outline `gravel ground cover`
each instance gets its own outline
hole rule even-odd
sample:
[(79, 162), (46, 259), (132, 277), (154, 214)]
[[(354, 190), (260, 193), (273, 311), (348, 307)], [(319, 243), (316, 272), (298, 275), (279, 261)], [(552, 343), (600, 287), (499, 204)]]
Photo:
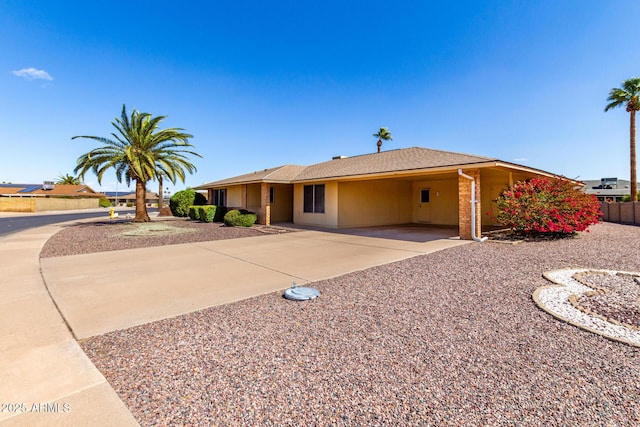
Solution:
[(71, 225), (64, 228), (49, 239), (44, 246), (39, 257), (64, 256), (127, 249), (131, 249), (165, 245), (250, 237), (265, 234), (295, 231), (291, 229), (260, 226), (248, 227), (227, 227), (218, 223), (208, 223), (176, 218), (172, 218), (144, 223), (135, 223), (130, 220), (98, 221)]
[(511, 244), (487, 243), (465, 245), (312, 284), (323, 293), (316, 301), (292, 302), (275, 293), (88, 339), (80, 344), (142, 425), (306, 425), (339, 425), (574, 426), (632, 426), (640, 424), (640, 349), (609, 340), (560, 321), (539, 309), (530, 297), (536, 288), (550, 284), (541, 273), (562, 268), (580, 268), (640, 271), (640, 228), (604, 223), (573, 239)]
[(629, 275), (621, 273), (613, 274), (605, 274), (597, 272), (585, 272), (579, 276), (580, 282), (599, 291), (589, 295), (583, 295), (579, 297), (577, 303), (581, 306), (604, 317), (630, 325), (637, 329), (640, 325), (640, 275)]

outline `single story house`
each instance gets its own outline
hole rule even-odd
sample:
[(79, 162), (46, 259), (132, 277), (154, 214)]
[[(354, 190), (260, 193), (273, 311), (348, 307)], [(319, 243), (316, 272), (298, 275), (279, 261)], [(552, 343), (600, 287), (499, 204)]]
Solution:
[(106, 196), (102, 193), (96, 192), (87, 185), (54, 184), (52, 181), (46, 181), (42, 184), (0, 184), (0, 211), (19, 212), (32, 212), (52, 210), (86, 209), (99, 207), (99, 199)]
[(583, 181), (585, 186), (584, 191), (588, 194), (592, 194), (596, 196), (599, 201), (620, 202), (626, 197), (630, 197), (630, 181), (616, 178), (602, 178), (599, 180), (587, 180)]
[[(136, 198), (136, 193), (128, 191), (124, 192), (105, 192), (106, 197), (107, 197), (113, 206), (123, 206), (128, 203), (133, 203), (135, 206)], [(147, 191), (146, 194), (146, 204), (150, 205), (158, 203), (158, 193)], [(165, 198), (165, 203), (169, 203), (168, 202)]]
[[(338, 156), (329, 161), (308, 166), (285, 165), (204, 184), (194, 189), (207, 191), (209, 203), (234, 208), (242, 208), (256, 212), (260, 224), (287, 222), (303, 225), (336, 228), (409, 224), (407, 223), (457, 226), (462, 240), (481, 236), (481, 227), (494, 224), (489, 212), (495, 210), (495, 200), (506, 187), (518, 181), (538, 176), (556, 176), (555, 174), (493, 158), (417, 147), (412, 147), (350, 157)], [(472, 187), (475, 192), (475, 203), (472, 203)]]
[(42, 184), (0, 184), (0, 197), (54, 197), (58, 198), (62, 197), (67, 198), (96, 198), (105, 197), (105, 194), (95, 191), (87, 185), (81, 184), (77, 185), (67, 184), (56, 184), (50, 181), (46, 181)]

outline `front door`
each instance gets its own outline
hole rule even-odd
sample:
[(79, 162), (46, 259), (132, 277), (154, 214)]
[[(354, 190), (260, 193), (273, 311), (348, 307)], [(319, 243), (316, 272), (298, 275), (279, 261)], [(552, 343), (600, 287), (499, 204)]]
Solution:
[(430, 223), (431, 220), (430, 188), (424, 188), (419, 190), (418, 199), (418, 222), (425, 223)]

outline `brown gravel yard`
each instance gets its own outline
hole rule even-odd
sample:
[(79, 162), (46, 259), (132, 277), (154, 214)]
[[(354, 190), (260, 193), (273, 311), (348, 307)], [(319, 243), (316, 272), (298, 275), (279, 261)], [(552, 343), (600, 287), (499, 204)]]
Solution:
[(185, 219), (173, 218), (143, 223), (134, 223), (130, 220), (102, 221), (97, 221), (67, 226), (49, 239), (44, 246), (40, 254), (41, 257), (65, 256), (116, 250), (140, 248), (173, 244), (188, 243), (256, 236), (258, 235), (293, 231), (292, 229), (258, 226), (249, 228), (241, 227), (226, 227), (219, 223), (207, 223)]
[(488, 243), (465, 245), (315, 283), (323, 295), (311, 302), (291, 302), (276, 293), (96, 337), (81, 342), (83, 348), (142, 425), (293, 425), (331, 425), (582, 426), (632, 426), (640, 424), (640, 349), (610, 340), (559, 321), (536, 307), (530, 296), (537, 287), (550, 284), (541, 275), (548, 270), (572, 267), (640, 271), (640, 228), (604, 223), (574, 239), (510, 244)]

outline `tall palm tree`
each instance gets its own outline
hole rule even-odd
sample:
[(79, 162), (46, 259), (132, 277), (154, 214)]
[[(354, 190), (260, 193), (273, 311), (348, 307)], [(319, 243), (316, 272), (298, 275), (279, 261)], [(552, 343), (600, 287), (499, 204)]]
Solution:
[(632, 78), (622, 82), (622, 88), (612, 88), (607, 99), (608, 103), (605, 108), (605, 112), (609, 110), (623, 105), (626, 107), (626, 111), (630, 113), (630, 162), (631, 200), (636, 201), (638, 196), (636, 166), (636, 111), (640, 111), (640, 78)]
[(125, 104), (120, 117), (111, 122), (118, 132), (111, 133), (112, 138), (92, 136), (75, 136), (71, 139), (82, 138), (92, 139), (104, 144), (78, 157), (75, 172), (79, 172), (79, 177), (83, 178), (88, 171), (94, 171), (100, 183), (106, 170), (114, 168), (118, 182), (122, 182), (123, 177), (128, 185), (135, 180), (136, 196), (136, 209), (135, 222), (150, 222), (146, 207), (146, 183), (163, 175), (174, 183), (178, 177), (184, 182), (185, 170), (192, 174), (197, 168), (188, 160), (187, 155), (202, 157), (189, 148), (194, 146), (187, 141), (194, 136), (183, 132), (183, 128), (158, 129), (159, 124), (166, 116), (153, 117), (148, 113), (141, 113), (134, 109), (130, 117), (127, 116)]
[(393, 140), (393, 138), (391, 134), (387, 128), (385, 127), (381, 127), (379, 131), (376, 133), (372, 135), (378, 139), (377, 145), (378, 153), (380, 153), (383, 139), (384, 141)]
[(55, 184), (74, 185), (80, 185), (81, 183), (80, 179), (69, 174), (62, 175), (62, 174), (58, 176), (58, 178)]

